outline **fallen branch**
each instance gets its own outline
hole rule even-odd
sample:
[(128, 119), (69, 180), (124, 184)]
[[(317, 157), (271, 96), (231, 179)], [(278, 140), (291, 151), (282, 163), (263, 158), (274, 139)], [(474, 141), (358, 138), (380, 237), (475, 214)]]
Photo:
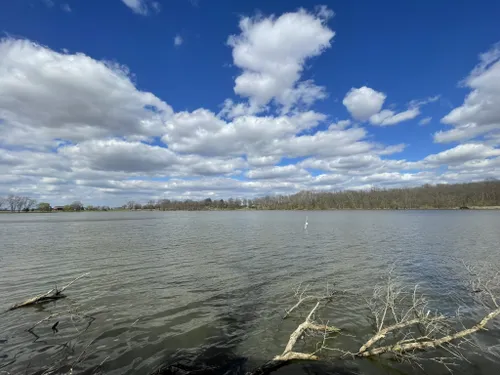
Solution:
[[(372, 299), (366, 302), (374, 317), (374, 333), (361, 346), (357, 352), (353, 352), (328, 347), (326, 343), (330, 333), (341, 331), (337, 328), (313, 322), (313, 316), (318, 309), (322, 300), (331, 298), (331, 294), (327, 292), (327, 298), (305, 295), (307, 288), (303, 289), (299, 286), (295, 292), (298, 302), (287, 311), (285, 316), (309, 299), (317, 301), (305, 320), (291, 334), (282, 354), (276, 356), (271, 360), (249, 374), (255, 375), (268, 374), (295, 361), (320, 360), (320, 353), (331, 352), (333, 356), (321, 355), (321, 359), (344, 358), (363, 358), (387, 355), (401, 362), (410, 362), (423, 369), (421, 362), (429, 361), (441, 364), (451, 372), (450, 367), (467, 361), (464, 349), (465, 345), (475, 345), (468, 337), (482, 330), (486, 330), (487, 323), (500, 316), (500, 270), (489, 273), (484, 270), (476, 274), (471, 267), (466, 267), (467, 271), (478, 278), (471, 283), (471, 293), (474, 299), (479, 301), (488, 310), (480, 321), (470, 327), (466, 327), (460, 320), (460, 308), (457, 312), (456, 318), (431, 311), (430, 304), (424, 294), (419, 291), (418, 285), (410, 289), (405, 288), (393, 274), (392, 268), (384, 284), (375, 286)], [(298, 341), (307, 331), (322, 332), (323, 339), (316, 344), (316, 350), (309, 352), (297, 351), (295, 347)], [(444, 354), (438, 353), (433, 356), (423, 356), (421, 352), (439, 350)], [(457, 323), (461, 323), (461, 328), (457, 327)]]
[[(323, 349), (328, 334), (341, 332), (337, 327), (319, 324), (316, 324), (312, 319), (313, 315), (320, 305), (320, 301), (319, 300), (310, 312), (304, 322), (300, 324), (290, 336), (287, 344), (282, 354), (274, 357), (273, 360), (268, 362), (251, 373), (251, 375), (261, 375), (268, 374), (288, 364), (293, 361), (302, 360), (319, 360), (317, 353)], [(309, 353), (294, 351), (294, 348), (297, 342), (308, 330), (312, 331), (321, 332), (323, 333), (323, 343), (316, 351)]]
[(491, 312), (487, 315), (478, 323), (472, 327), (446, 336), (430, 340), (430, 339), (424, 340), (426, 339), (419, 338), (408, 340), (391, 345), (376, 348), (371, 350), (363, 349), (366, 345), (360, 349), (356, 356), (361, 357), (366, 357), (380, 355), (387, 353), (401, 354), (412, 351), (420, 351), (442, 347), (456, 340), (462, 339), (467, 336), (477, 332), (480, 330), (485, 329), (486, 324), (491, 320), (500, 315), (500, 308)]
[(282, 319), (286, 319), (290, 314), (293, 311), (297, 308), (304, 302), (308, 300), (314, 300), (318, 301), (327, 300), (332, 300), (335, 290), (329, 291), (328, 284), (327, 283), (326, 294), (324, 295), (308, 295), (304, 296), (307, 290), (307, 286), (302, 289), (300, 284), (295, 293), (298, 299), (297, 303), (286, 311)]
[(14, 310), (20, 308), (41, 304), (61, 299), (67, 297), (61, 293), (70, 286), (76, 281), (83, 277), (84, 277), (90, 274), (86, 273), (79, 276), (73, 280), (68, 284), (61, 289), (54, 288), (43, 294), (36, 296), (24, 301), (25, 302), (18, 303), (10, 307), (7, 311)]

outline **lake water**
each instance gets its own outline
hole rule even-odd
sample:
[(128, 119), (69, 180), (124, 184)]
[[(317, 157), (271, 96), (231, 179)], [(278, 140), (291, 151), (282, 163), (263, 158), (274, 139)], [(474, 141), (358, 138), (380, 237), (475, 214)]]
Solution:
[[(345, 291), (317, 313), (318, 318), (342, 328), (345, 333), (328, 343), (332, 347), (355, 350), (368, 338), (372, 328), (364, 298), (370, 296), (374, 286), (394, 263), (397, 274), (409, 285), (420, 283), (436, 308), (452, 315), (459, 304), (467, 322), (479, 318), (481, 312), (470, 310), (470, 296), (465, 288), (467, 275), (460, 260), (498, 262), (500, 253), (500, 211), (333, 211), (329, 212), (127, 212), (0, 215), (0, 311), (33, 295), (67, 283), (80, 274), (90, 271), (90, 276), (79, 280), (66, 291), (68, 298), (40, 307), (15, 310), (0, 314), (0, 373), (32, 373), (65, 363), (74, 365), (73, 373), (92, 373), (100, 363), (105, 374), (149, 374), (163, 364), (174, 364), (200, 370), (215, 367), (214, 373), (237, 373), (238, 368), (250, 369), (260, 365), (283, 351), (290, 334), (313, 307), (307, 303), (283, 320), (284, 311), (295, 303), (294, 290), (301, 282), (312, 290), (320, 290), (326, 286)], [(417, 368), (384, 360), (353, 360), (345, 359), (316, 364), (298, 364), (280, 369), (279, 373), (315, 373), (402, 374), (422, 373)], [(466, 374), (498, 374), (500, 363), (500, 318), (488, 324), (489, 330), (472, 336), (472, 341), (484, 348), (466, 348), (465, 353), (470, 363), (464, 361), (453, 371)], [(38, 338), (25, 330), (53, 313), (58, 315), (34, 328)], [(431, 374), (447, 374), (446, 368), (430, 364)], [(305, 345), (314, 350), (315, 337), (306, 337)], [(303, 227), (306, 214), (310, 223), (306, 232)], [(50, 329), (59, 320), (57, 334)]]

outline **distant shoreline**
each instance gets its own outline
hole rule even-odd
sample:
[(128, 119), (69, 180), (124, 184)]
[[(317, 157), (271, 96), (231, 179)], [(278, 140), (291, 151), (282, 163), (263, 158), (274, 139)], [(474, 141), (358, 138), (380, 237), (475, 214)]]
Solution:
[(22, 212), (0, 211), (0, 214), (61, 214), (89, 212), (95, 213), (114, 212), (200, 212), (223, 211), (305, 211), (455, 211), (480, 210), (493, 211), (500, 210), (500, 206), (472, 206), (465, 208), (458, 207), (442, 208), (427, 207), (421, 208), (347, 208), (341, 209), (337, 208), (321, 209), (264, 209), (250, 208), (228, 209), (200, 209), (192, 210), (184, 209), (172, 210), (150, 209), (139, 209), (135, 210), (121, 209), (112, 209), (104, 211), (97, 210), (67, 211), (54, 211), (48, 212), (38, 211)]

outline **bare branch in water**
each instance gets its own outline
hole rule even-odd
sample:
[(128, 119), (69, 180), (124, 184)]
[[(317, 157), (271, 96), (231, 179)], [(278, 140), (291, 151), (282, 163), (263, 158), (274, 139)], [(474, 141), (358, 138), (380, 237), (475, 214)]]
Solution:
[[(282, 354), (275, 356), (272, 360), (250, 374), (266, 374), (295, 360), (318, 360), (320, 353), (330, 353), (335, 357), (366, 358), (387, 355), (401, 362), (408, 362), (422, 369), (423, 360), (440, 364), (451, 372), (451, 367), (467, 361), (463, 348), (467, 345), (474, 345), (469, 337), (479, 331), (484, 330), (489, 322), (500, 315), (500, 271), (487, 273), (482, 269), (479, 273), (475, 268), (464, 263), (465, 268), (474, 279), (471, 283), (471, 292), (474, 297), (480, 299), (481, 305), (487, 307), (489, 311), (480, 321), (468, 328), (462, 323), (460, 309), (457, 310), (456, 316), (449, 317), (431, 309), (428, 300), (417, 285), (410, 289), (403, 287), (391, 268), (384, 284), (375, 286), (371, 300), (367, 301), (375, 322), (375, 333), (362, 344), (357, 352), (351, 352), (329, 347), (326, 343), (332, 333), (339, 333), (339, 329), (333, 326), (317, 324), (312, 318), (319, 308), (322, 300), (331, 299), (333, 295), (321, 296), (305, 295), (307, 288), (298, 288), (295, 293), (299, 301), (287, 311), (286, 317), (296, 308), (307, 301), (315, 300), (316, 303), (306, 318), (291, 335)], [(322, 340), (317, 343), (315, 351), (307, 352), (298, 351), (294, 349), (300, 337), (307, 332), (322, 332)], [(435, 356), (421, 356), (420, 353), (439, 350)], [(321, 359), (332, 358), (325, 354)], [(462, 327), (457, 327), (460, 323)]]
[(57, 290), (57, 287), (54, 288), (45, 293), (28, 299), (23, 302), (15, 304), (8, 309), (13, 310), (20, 308), (41, 304), (57, 300), (66, 297), (66, 296), (62, 294), (63, 291), (73, 284), (73, 283), (81, 278), (89, 275), (89, 273), (86, 273), (79, 276), (72, 281), (61, 289), (62, 290)]
[(293, 311), (297, 308), (304, 302), (311, 300), (321, 301), (326, 300), (331, 300), (336, 292), (333, 290), (329, 290), (329, 287), (327, 283), (326, 289), (326, 293), (323, 295), (310, 295), (306, 294), (308, 289), (308, 285), (304, 289), (300, 283), (295, 292), (295, 295), (298, 299), (297, 303), (287, 310), (286, 311), (283, 319), (287, 318), (291, 313)]

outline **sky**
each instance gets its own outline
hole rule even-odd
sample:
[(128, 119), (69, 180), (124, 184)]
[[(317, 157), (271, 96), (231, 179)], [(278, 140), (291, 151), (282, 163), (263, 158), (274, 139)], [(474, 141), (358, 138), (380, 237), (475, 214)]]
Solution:
[(86, 204), (120, 205), (130, 200), (168, 199), (243, 198), (293, 193), (303, 190), (326, 191), (417, 186), (425, 184), (468, 182), (500, 177), (500, 1), (403, 1), (334, 1), (126, 0), (13, 0), (0, 3), (0, 195), (21, 194), (56, 205), (78, 200)]

